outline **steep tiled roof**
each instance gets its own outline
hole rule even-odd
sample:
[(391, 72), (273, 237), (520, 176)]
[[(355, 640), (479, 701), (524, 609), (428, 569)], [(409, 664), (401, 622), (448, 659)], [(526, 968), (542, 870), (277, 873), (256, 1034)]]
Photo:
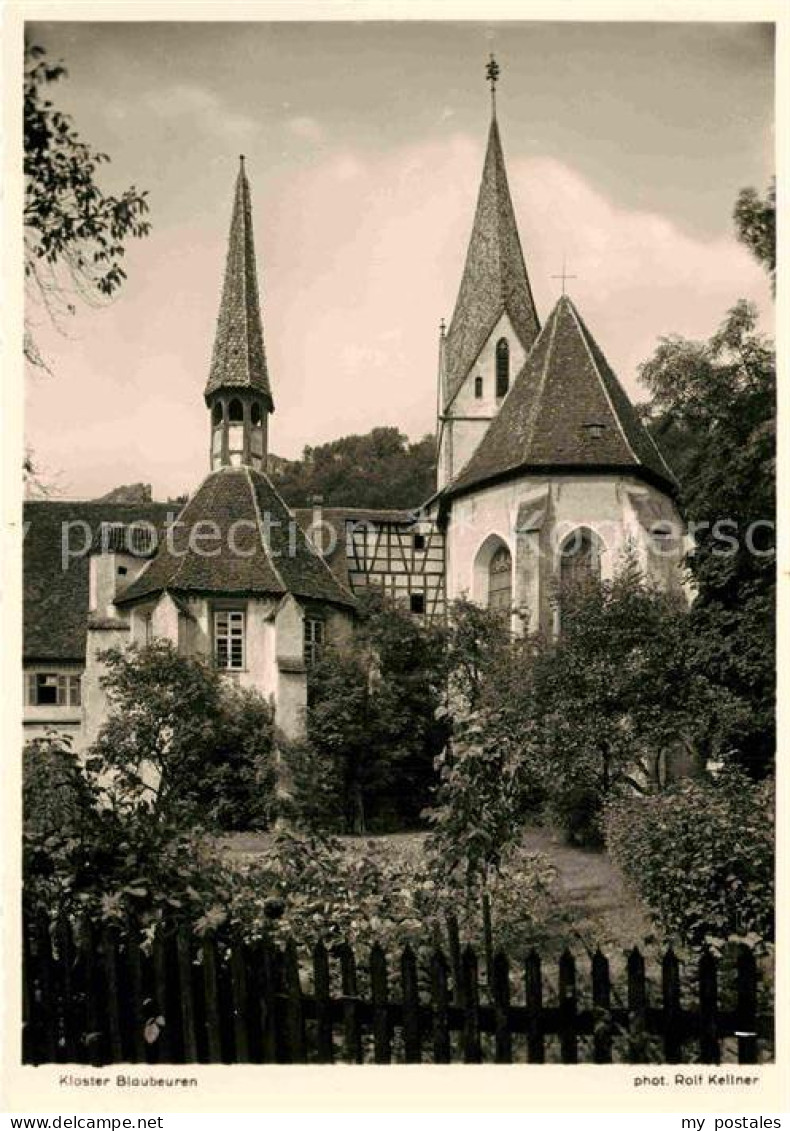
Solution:
[(463, 492), (488, 480), (504, 478), (510, 473), (527, 468), (632, 469), (673, 493), (677, 485), (672, 472), (639, 419), (626, 394), (570, 299), (564, 295), (555, 307), (499, 411), (469, 461), (445, 490), (446, 495)]
[(167, 542), (161, 543), (156, 555), (116, 602), (122, 605), (167, 590), (175, 594), (197, 593), (237, 595), (290, 594), (346, 606), (354, 605), (352, 594), (344, 589), (312, 546), (266, 475), (247, 467), (224, 467), (210, 474), (182, 510)]
[(174, 504), (148, 503), (130, 505), (101, 502), (70, 502), (43, 500), (26, 502), (24, 510), (25, 530), (23, 560), (24, 601), (23, 606), (24, 637), (23, 648), (25, 661), (80, 662), (84, 661), (89, 600), (89, 550), (100, 541), (102, 523), (118, 524), (151, 523), (161, 532), (170, 516), (171, 521), (178, 509)]
[(505, 310), (525, 350), (529, 351), (539, 331), (539, 323), (529, 283), (508, 185), (503, 153), (496, 119), (491, 124), (478, 201), (460, 289), (445, 344), (446, 394), (445, 409), (452, 402), (484, 344)]
[(236, 187), (224, 281), (210, 371), (205, 393), (207, 398), (213, 392), (222, 388), (250, 388), (260, 391), (272, 411), (273, 405), (265, 355), (253, 236), (250, 190), (242, 159)]
[[(400, 525), (409, 525), (415, 521), (415, 512), (409, 510), (354, 508), (322, 508), (319, 513), (321, 525), (316, 534), (322, 556), (334, 575), (341, 584), (350, 589), (348, 547), (348, 528), (356, 523), (392, 523)], [(310, 532), (315, 516), (314, 509), (298, 508), (293, 511), (295, 518), (305, 532)]]

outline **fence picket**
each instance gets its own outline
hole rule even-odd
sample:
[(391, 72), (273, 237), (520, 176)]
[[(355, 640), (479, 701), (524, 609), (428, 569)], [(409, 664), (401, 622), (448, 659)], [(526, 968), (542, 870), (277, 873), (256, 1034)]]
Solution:
[(270, 939), (266, 937), (256, 950), (258, 960), (261, 1034), (262, 1034), (262, 1059), (264, 1063), (276, 1063), (279, 1058), (277, 994), (278, 986), (278, 972), (275, 949)]
[(221, 1034), (222, 1030), (218, 990), (216, 945), (212, 936), (204, 936), (201, 942), (204, 1002), (204, 1026), (208, 1063), (223, 1063)]
[(371, 994), (373, 1013), (374, 1063), (379, 1064), (389, 1064), (391, 1060), (391, 1030), (388, 1006), (388, 977), (386, 955), (377, 941), (371, 949), (370, 960)]
[[(152, 1052), (157, 1063), (173, 1063), (173, 1036), (174, 1018), (169, 1007), (168, 992), (168, 968), (166, 940), (160, 930), (155, 935), (152, 949), (154, 980), (154, 1020), (158, 1028), (155, 1038), (151, 1043)], [(155, 1020), (161, 1017), (163, 1024)]]
[(662, 963), (663, 1034), (664, 1054), (667, 1063), (673, 1064), (683, 1062), (683, 1043), (680, 990), (680, 973), (678, 959), (670, 946), (663, 958)]
[(540, 957), (534, 949), (529, 952), (525, 961), (525, 997), (527, 1013), (527, 1058), (529, 1063), (545, 1063), (545, 1044), (542, 1025), (543, 1006), (542, 1001), (542, 974)]
[(101, 933), (99, 942), (106, 993), (106, 1004), (108, 1027), (108, 1050), (110, 1063), (119, 1063), (125, 1059), (121, 1031), (121, 1020), (119, 1004), (120, 999), (117, 954), (118, 956), (118, 940), (117, 931), (113, 928), (105, 928)]
[(286, 1039), (290, 1053), (290, 1063), (306, 1063), (306, 1038), (298, 953), (294, 938), (289, 938), (285, 949), (284, 962), (286, 1004), (285, 1015)]
[(513, 1053), (509, 1014), (510, 1000), (510, 976), (508, 960), (502, 951), (497, 951), (492, 961), (492, 977), (491, 990), (495, 1011), (495, 1062), (509, 1064), (513, 1063)]
[(567, 948), (561, 954), (559, 965), (559, 1023), (560, 1051), (562, 1063), (578, 1063), (577, 1026), (577, 1008), (575, 960)]
[(699, 1039), (700, 1059), (702, 1063), (719, 1064), (720, 1051), (717, 1033), (718, 1008), (717, 999), (717, 965), (715, 956), (707, 949), (701, 956), (698, 967), (700, 1016)]
[(184, 1059), (184, 1063), (196, 1063), (198, 1058), (195, 1019), (195, 1007), (193, 985), (192, 950), (189, 931), (185, 924), (179, 924), (176, 931), (175, 940), (179, 995), (179, 1017)]
[(638, 948), (634, 947), (628, 956), (627, 965), (628, 992), (629, 1030), (629, 1062), (640, 1063), (647, 1059), (645, 1044), (647, 1033), (646, 1015), (647, 1011), (647, 998), (644, 960)]
[(352, 1063), (362, 1063), (361, 1037), (357, 999), (357, 976), (355, 956), (352, 949), (348, 943), (343, 943), (339, 949), (341, 968), (341, 983), (344, 999), (343, 1008), (345, 1061)]
[[(36, 924), (37, 929), (34, 935), (36, 954), (35, 960), (30, 962), (29, 943), (26, 969), (28, 1022), (27, 1027), (35, 1036), (37, 1057), (41, 1063), (51, 1063), (57, 1059), (57, 1004), (55, 996), (55, 980), (51, 938), (48, 919), (41, 915)], [(34, 992), (32, 977), (35, 972), (39, 993)]]
[(246, 965), (241, 947), (234, 944), (230, 957), (230, 974), (234, 1045), (235, 1053), (234, 1063), (250, 1063), (250, 1045), (247, 1012), (249, 997)]
[[(86, 1058), (84, 1062), (98, 1067), (109, 1062), (107, 1046), (107, 1034), (104, 1025), (103, 1009), (106, 1003), (106, 993), (102, 978), (102, 971), (99, 960), (97, 930), (93, 923), (86, 921), (81, 924), (81, 935), (79, 951), (79, 967), (82, 992), (85, 996), (85, 1007), (84, 1014), (86, 1025), (84, 1032), (85, 1046), (84, 1054)], [(102, 1012), (98, 1005), (102, 1002)]]
[(482, 1059), (482, 1052), (480, 1036), (479, 1011), (478, 961), (474, 949), (468, 944), (463, 951), (461, 959), (461, 1001), (463, 1012), (462, 1047), (463, 1059), (465, 1063), (480, 1063)]
[(591, 968), (593, 1002), (595, 1013), (593, 1040), (593, 1061), (598, 1064), (611, 1063), (612, 1059), (611, 990), (609, 962), (598, 948), (593, 956)]
[(403, 1025), (404, 1053), (406, 1063), (421, 1063), (422, 1041), (417, 969), (416, 958), (411, 947), (407, 943), (402, 952), (401, 965), (401, 972), (403, 1003)]
[(452, 975), (452, 999), (456, 1005), (461, 1005), (462, 964), (459, 925), (455, 915), (449, 914), (446, 918), (450, 964)]
[(334, 1059), (333, 1034), (331, 1008), (329, 959), (325, 944), (320, 939), (313, 949), (314, 992), (315, 1000), (316, 1056), (318, 1063), (332, 1063)]
[(493, 933), (490, 894), (484, 891), (482, 899), (483, 931), (487, 990), (489, 1000), (493, 1000), (494, 960)]
[(124, 1029), (130, 1031), (131, 1059), (131, 1063), (145, 1063), (147, 1059), (147, 1044), (145, 1040), (145, 996), (142, 955), (139, 938), (139, 924), (134, 920), (130, 920), (126, 925), (123, 963), (126, 976), (126, 991), (121, 998), (122, 1022)]
[(448, 965), (446, 957), (442, 951), (435, 949), (432, 955), (430, 964), (431, 984), (431, 996), (433, 1020), (433, 1055), (435, 1064), (451, 1063), (451, 1046), (449, 1020), (450, 995), (448, 985)]
[(738, 1063), (743, 1064), (754, 1064), (758, 1062), (758, 1049), (756, 1032), (757, 1022), (757, 970), (755, 958), (751, 950), (742, 944), (739, 949), (737, 961), (737, 998), (735, 1026), (738, 1044)]

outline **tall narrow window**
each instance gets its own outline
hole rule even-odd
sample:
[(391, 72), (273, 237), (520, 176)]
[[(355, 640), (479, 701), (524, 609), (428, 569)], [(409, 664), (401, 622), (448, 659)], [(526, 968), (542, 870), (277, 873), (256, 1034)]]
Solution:
[(506, 338), (502, 338), (497, 342), (496, 349), (496, 398), (502, 398), (507, 394), (509, 387), (509, 368), (510, 364), (509, 349), (509, 345)]
[(235, 397), (228, 406), (228, 414), (229, 424), (227, 433), (228, 439), (228, 456), (231, 466), (239, 466), (242, 461), (244, 446), (244, 408), (242, 402)]
[(483, 395), (483, 378), (480, 376), (476, 376), (474, 385), (475, 399), (482, 399)]
[(577, 588), (600, 580), (601, 573), (599, 540), (591, 530), (582, 527), (575, 530), (564, 540), (561, 550), (560, 571), (561, 588), (564, 590)]
[(216, 666), (221, 669), (243, 670), (245, 662), (245, 616), (242, 610), (219, 610), (214, 612), (214, 650)]
[(501, 546), (492, 555), (489, 566), (488, 604), (490, 609), (504, 613), (510, 612), (512, 605), (512, 558), (509, 549), (505, 546)]
[(304, 621), (304, 662), (309, 667), (314, 666), (320, 658), (325, 638), (325, 625), (322, 619), (307, 617)]

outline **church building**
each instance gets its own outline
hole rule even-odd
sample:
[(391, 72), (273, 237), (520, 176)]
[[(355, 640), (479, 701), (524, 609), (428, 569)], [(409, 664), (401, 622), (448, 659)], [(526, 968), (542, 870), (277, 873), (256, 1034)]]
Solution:
[(542, 325), (537, 312), (509, 189), (494, 97), (498, 69), (491, 60), (492, 114), (477, 203), (455, 310), (439, 339), (436, 491), (428, 500), (415, 499), (413, 511), (336, 508), (291, 511), (267, 475), (269, 423), (275, 403), (266, 358), (253, 237), (251, 192), (243, 157), (237, 178), (219, 316), (205, 393), (209, 473), (182, 508), (150, 502), (31, 502), (26, 504), (24, 645), (26, 738), (58, 729), (82, 749), (92, 742), (106, 714), (99, 655), (104, 649), (166, 638), (185, 655), (200, 655), (244, 686), (255, 687), (273, 702), (278, 727), (290, 738), (302, 733), (308, 668), (328, 640), (351, 639), (356, 595), (375, 585), (420, 617), (442, 617), (449, 602), (464, 595), (503, 612), (514, 633), (559, 630), (561, 582), (582, 576), (611, 578), (626, 550), (636, 556), (646, 576), (669, 590), (682, 591), (680, 563), (684, 550), (675, 500), (678, 484), (576, 306), (564, 291)]

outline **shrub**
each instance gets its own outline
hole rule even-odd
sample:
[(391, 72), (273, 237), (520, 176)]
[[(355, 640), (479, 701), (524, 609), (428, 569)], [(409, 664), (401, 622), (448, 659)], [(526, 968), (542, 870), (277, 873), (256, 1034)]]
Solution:
[(23, 752), (23, 819), (25, 831), (32, 835), (48, 836), (55, 835), (68, 835), (80, 829), (89, 817), (94, 801), (94, 795), (70, 746), (69, 738), (54, 734), (43, 738), (35, 739), (26, 745)]
[[(255, 940), (268, 934), (283, 942), (292, 936), (305, 949), (320, 940), (330, 945), (349, 941), (363, 951), (377, 941), (386, 947), (399, 948), (408, 943), (427, 952), (437, 940), (444, 940), (448, 914), (458, 917), (462, 937), (479, 945), (482, 940), (482, 906), (479, 887), (471, 899), (467, 890), (443, 881), (424, 852), (424, 840), (416, 836), (383, 845), (370, 839), (344, 843), (336, 839), (283, 832), (274, 837), (270, 846), (252, 863), (226, 863), (223, 883), (216, 888), (215, 899), (195, 926), (198, 932), (214, 929), (227, 936)], [(495, 926), (495, 943), (519, 953), (530, 927), (544, 918), (555, 870), (542, 855), (518, 849), (514, 849), (491, 874), (488, 888)], [(277, 901), (277, 918), (272, 918), (272, 902)]]
[(660, 795), (620, 799), (609, 804), (605, 814), (606, 840), (612, 856), (665, 932), (692, 946), (716, 945), (737, 935), (754, 944), (773, 941), (774, 801), (772, 782), (753, 784), (741, 773), (730, 767), (714, 780), (687, 780)]

